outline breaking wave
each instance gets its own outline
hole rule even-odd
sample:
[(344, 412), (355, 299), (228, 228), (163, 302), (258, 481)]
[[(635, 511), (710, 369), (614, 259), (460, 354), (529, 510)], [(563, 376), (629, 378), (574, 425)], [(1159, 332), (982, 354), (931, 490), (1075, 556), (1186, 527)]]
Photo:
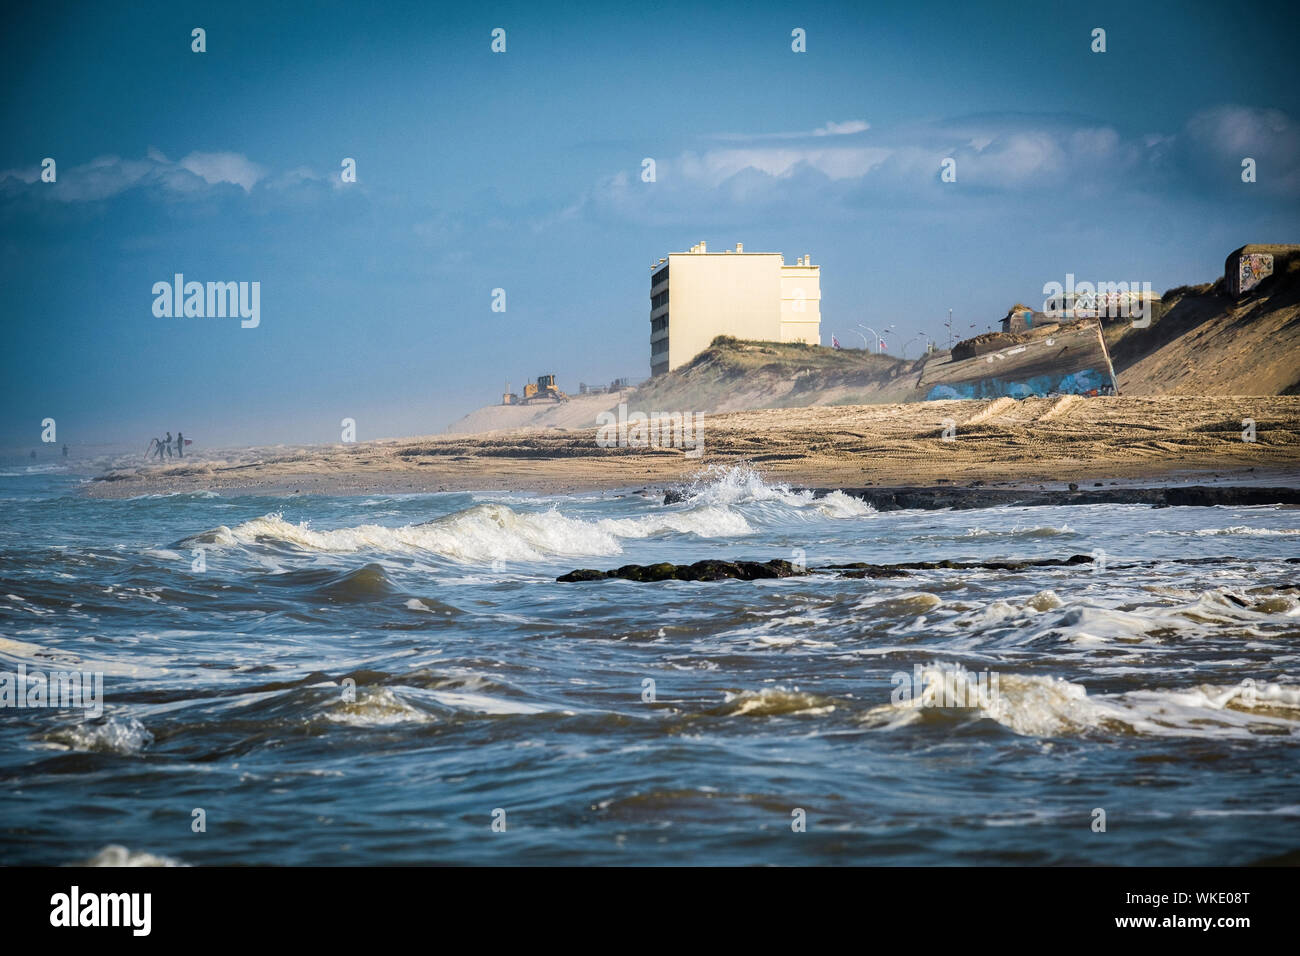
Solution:
[(755, 529), (740, 506), (776, 505), (830, 518), (850, 518), (875, 513), (871, 505), (838, 491), (815, 499), (811, 492), (794, 492), (784, 485), (768, 485), (753, 469), (737, 466), (713, 471), (708, 482), (697, 481), (684, 509), (659, 508), (647, 515), (588, 519), (566, 516), (555, 506), (542, 512), (520, 511), (502, 502), (484, 502), (426, 522), (395, 527), (372, 524), (322, 530), (286, 520), (281, 512), (274, 512), (232, 527), (222, 526), (186, 538), (170, 546), (178, 551), (200, 546), (225, 547), (270, 544), (328, 553), (427, 551), (458, 562), (540, 561), (559, 556), (603, 556), (621, 554), (623, 541), (665, 534), (694, 535), (703, 538), (725, 538), (753, 534)]
[(1144, 689), (1114, 694), (1089, 695), (1084, 685), (1054, 677), (1008, 674), (976, 675), (957, 664), (941, 662), (921, 668), (922, 679), (914, 694), (895, 688), (895, 700), (867, 711), (861, 718), (864, 723), (891, 729), (926, 721), (947, 724), (964, 717), (991, 719), (1021, 736), (1050, 737), (1100, 733), (1169, 737), (1250, 738), (1262, 735), (1300, 736), (1300, 686), (1247, 680), (1235, 685), (1203, 685), (1182, 689)]
[(45, 742), (58, 748), (75, 751), (129, 755), (137, 753), (153, 742), (153, 736), (141, 722), (134, 718), (122, 719), (111, 717), (100, 721), (83, 723), (55, 729), (44, 736)]
[(556, 556), (611, 555), (622, 553), (620, 539), (641, 538), (669, 532), (707, 537), (723, 537), (749, 534), (753, 530), (742, 515), (719, 508), (703, 508), (685, 512), (667, 512), (632, 518), (585, 520), (567, 517), (554, 508), (540, 513), (518, 512), (506, 505), (483, 503), (424, 523), (393, 527), (370, 524), (331, 530), (312, 530), (307, 522), (295, 523), (285, 520), (281, 512), (269, 514), (230, 528), (223, 526), (177, 543), (182, 548), (202, 544), (228, 546), (267, 543), (292, 546), (302, 550), (335, 553), (414, 551), (431, 552), (458, 562), (539, 561)]
[(352, 726), (367, 727), (387, 726), (406, 723), (426, 723), (435, 719), (432, 715), (409, 704), (388, 687), (361, 691), (355, 701), (342, 701), (328, 711), (327, 716), (330, 721)]
[(1077, 532), (1064, 522), (1059, 528), (1051, 525), (1026, 527), (1017, 526), (1007, 529), (988, 529), (980, 527), (972, 527), (961, 533), (918, 535), (916, 541), (961, 541), (972, 538), (999, 538), (1020, 539), (1051, 538), (1063, 536), (1071, 537), (1077, 536)]
[(822, 715), (831, 713), (836, 709), (834, 703), (828, 698), (792, 689), (776, 687), (760, 690), (726, 694), (723, 706), (719, 713), (726, 716), (739, 716)]
[(777, 504), (796, 509), (809, 509), (826, 517), (839, 518), (857, 517), (875, 513), (874, 507), (860, 499), (849, 496), (838, 490), (819, 498), (809, 490), (793, 491), (787, 483), (768, 483), (758, 471), (748, 464), (727, 466), (713, 465), (703, 470), (681, 491), (684, 497), (691, 505), (711, 505), (727, 508), (745, 505)]
[(1109, 606), (1086, 597), (1064, 600), (1053, 589), (1042, 590), (1030, 596), (1002, 597), (977, 606), (966, 605), (956, 616), (930, 622), (931, 633), (949, 640), (949, 646), (967, 649), (1028, 645), (1133, 646), (1160, 639), (1160, 635), (1174, 633), (1210, 637), (1245, 636), (1255, 627), (1277, 624), (1300, 613), (1300, 597), (1288, 593), (1238, 591), (1226, 588), (1204, 591), (1145, 588), (1158, 599), (1129, 603), (1122, 606)]

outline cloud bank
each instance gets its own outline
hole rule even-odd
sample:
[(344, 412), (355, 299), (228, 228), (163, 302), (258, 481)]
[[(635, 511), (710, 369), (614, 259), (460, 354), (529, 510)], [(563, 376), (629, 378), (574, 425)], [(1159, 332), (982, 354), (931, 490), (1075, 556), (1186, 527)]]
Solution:
[[(802, 133), (715, 136), (726, 143), (658, 159), (656, 182), (644, 184), (633, 170), (613, 173), (600, 180), (577, 205), (587, 213), (655, 224), (694, 222), (702, 207), (744, 216), (778, 212), (830, 215), (863, 205), (924, 208), (997, 198), (1007, 204), (1022, 196), (1112, 203), (1139, 193), (1157, 199), (1181, 200), (1267, 197), (1285, 202), (1300, 199), (1300, 125), (1279, 110), (1224, 105), (1196, 113), (1174, 131), (1127, 135), (1112, 126), (1075, 117), (1010, 114), (971, 116), (877, 130), (863, 120), (835, 123)], [(1258, 180), (1242, 183), (1242, 159), (1255, 159)], [(940, 174), (945, 160), (952, 159), (957, 181), (945, 184)]]
[(128, 159), (113, 155), (101, 156), (79, 165), (56, 165), (56, 180), (51, 183), (41, 182), (41, 165), (0, 171), (0, 196), (34, 192), (40, 197), (66, 203), (87, 203), (104, 201), (134, 191), (142, 192), (167, 200), (180, 200), (207, 195), (216, 190), (238, 187), (246, 196), (258, 189), (285, 190), (309, 184), (325, 184), (325, 177), (303, 166), (274, 175), (263, 166), (236, 152), (191, 152), (175, 162), (151, 146), (143, 159)]

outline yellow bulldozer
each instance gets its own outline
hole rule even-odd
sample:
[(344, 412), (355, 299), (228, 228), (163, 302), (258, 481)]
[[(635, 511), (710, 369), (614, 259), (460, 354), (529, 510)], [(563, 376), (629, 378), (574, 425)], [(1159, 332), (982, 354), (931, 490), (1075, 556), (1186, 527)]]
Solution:
[(569, 402), (569, 396), (558, 388), (553, 374), (539, 376), (535, 383), (527, 383), (524, 388), (523, 394), (520, 398), (520, 404), (527, 404), (538, 401), (553, 401), (557, 403)]

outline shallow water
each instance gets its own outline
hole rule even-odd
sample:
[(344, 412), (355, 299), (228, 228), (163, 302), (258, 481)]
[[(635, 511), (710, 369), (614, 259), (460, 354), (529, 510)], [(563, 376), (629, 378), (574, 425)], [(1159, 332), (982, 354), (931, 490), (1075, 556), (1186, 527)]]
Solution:
[[(878, 513), (842, 494), (812, 501), (741, 470), (702, 477), (691, 500), (668, 507), (644, 496), (463, 494), (266, 498), (186, 494), (113, 501), (80, 498), (75, 476), (17, 468), (0, 477), (0, 671), (71, 670), (103, 673), (103, 716), (66, 708), (0, 709), (0, 858), (6, 863), (74, 864), (120, 844), (100, 860), (154, 857), (190, 864), (651, 863), (1022, 863), (1241, 864), (1300, 850), (1300, 564), (1300, 511), (1292, 508), (1153, 508), (1117, 505)], [(886, 579), (805, 578), (704, 583), (554, 582), (572, 568), (716, 558), (883, 562), (1068, 557), (1104, 556), (1104, 565), (1020, 571), (939, 570)], [(207, 832), (192, 832), (195, 808), (205, 811)]]

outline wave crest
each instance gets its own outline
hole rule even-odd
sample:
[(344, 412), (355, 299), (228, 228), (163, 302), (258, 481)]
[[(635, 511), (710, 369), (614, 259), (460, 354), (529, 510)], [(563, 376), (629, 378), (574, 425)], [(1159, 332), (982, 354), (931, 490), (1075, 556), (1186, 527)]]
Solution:
[(1218, 737), (1243, 738), (1264, 735), (1300, 736), (1300, 686), (1247, 680), (1235, 685), (1203, 685), (1182, 689), (1143, 689), (1114, 694), (1089, 695), (1084, 686), (1058, 677), (1008, 674), (982, 675), (980, 679), (957, 663), (938, 662), (921, 668), (921, 686), (915, 696), (895, 694), (895, 701), (869, 709), (860, 719), (865, 723), (891, 729), (924, 721), (947, 725), (960, 718), (991, 719), (1019, 735), (1038, 737), (1070, 736), (1094, 732), (1171, 737)]
[(75, 724), (50, 731), (44, 738), (46, 742), (62, 749), (82, 752), (109, 753), (128, 755), (138, 753), (154, 740), (152, 733), (137, 719), (111, 717), (100, 721)]

